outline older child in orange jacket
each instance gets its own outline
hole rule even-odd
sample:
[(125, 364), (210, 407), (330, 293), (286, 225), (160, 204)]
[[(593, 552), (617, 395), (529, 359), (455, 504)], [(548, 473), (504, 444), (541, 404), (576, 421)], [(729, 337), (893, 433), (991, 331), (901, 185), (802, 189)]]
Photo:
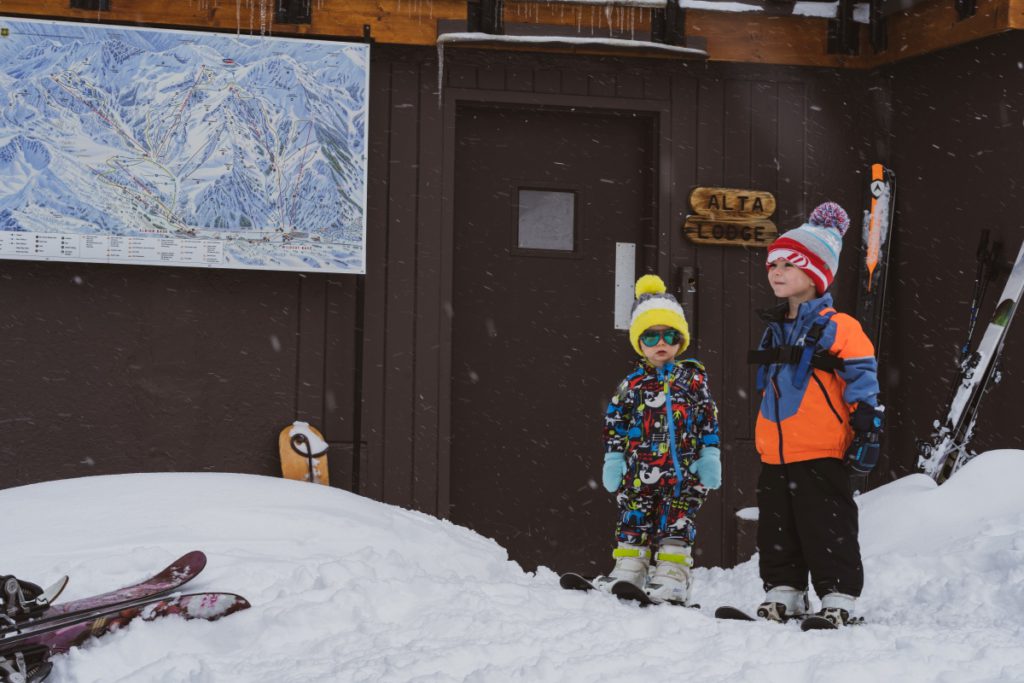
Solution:
[(784, 234), (769, 247), (767, 259), (768, 281), (776, 297), (784, 301), (777, 307), (761, 313), (768, 325), (758, 349), (750, 354), (752, 363), (759, 364), (758, 387), (763, 393), (754, 438), (763, 464), (758, 484), (760, 574), (767, 594), (757, 613), (763, 618), (781, 621), (808, 613), (808, 572), (821, 603), (820, 614), (839, 626), (849, 622), (864, 582), (858, 539), (858, 511), (852, 495), (848, 465), (860, 472), (869, 471), (877, 457), (877, 433), (881, 427), (881, 409), (877, 408), (879, 387), (873, 346), (856, 319), (835, 311), (828, 289), (837, 268), (843, 238), (850, 221), (839, 204), (824, 203), (813, 211), (807, 223)]

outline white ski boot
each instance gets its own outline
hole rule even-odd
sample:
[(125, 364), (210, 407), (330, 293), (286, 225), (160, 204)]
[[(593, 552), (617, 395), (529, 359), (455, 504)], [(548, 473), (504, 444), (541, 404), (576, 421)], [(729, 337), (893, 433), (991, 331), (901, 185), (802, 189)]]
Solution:
[(692, 583), (691, 569), (693, 563), (690, 546), (669, 540), (661, 544), (655, 556), (655, 565), (649, 579), (649, 584), (646, 592), (651, 599), (657, 602), (667, 602), (683, 605), (689, 605)]
[(821, 608), (816, 615), (826, 619), (831, 622), (836, 626), (844, 626), (857, 621), (853, 616), (856, 597), (836, 592), (826, 594), (822, 597)]
[(628, 581), (643, 590), (650, 562), (650, 548), (643, 546), (639, 546), (620, 542), (613, 551), (612, 555), (615, 560), (615, 566), (609, 575), (596, 577), (592, 583), (598, 589), (610, 592), (614, 584), (619, 581)]
[(808, 614), (810, 607), (806, 590), (801, 590), (788, 586), (776, 586), (767, 591), (765, 599), (757, 609), (757, 616), (764, 619), (781, 623), (793, 618), (802, 618)]

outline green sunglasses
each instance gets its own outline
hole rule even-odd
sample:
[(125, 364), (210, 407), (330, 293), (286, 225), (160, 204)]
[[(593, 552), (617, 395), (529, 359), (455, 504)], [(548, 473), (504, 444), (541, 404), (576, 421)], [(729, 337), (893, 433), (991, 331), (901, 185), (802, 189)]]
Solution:
[(680, 343), (682, 339), (682, 333), (674, 329), (671, 328), (663, 330), (645, 330), (639, 337), (640, 341), (647, 347), (651, 347), (656, 346), (662, 340), (670, 346), (676, 345)]

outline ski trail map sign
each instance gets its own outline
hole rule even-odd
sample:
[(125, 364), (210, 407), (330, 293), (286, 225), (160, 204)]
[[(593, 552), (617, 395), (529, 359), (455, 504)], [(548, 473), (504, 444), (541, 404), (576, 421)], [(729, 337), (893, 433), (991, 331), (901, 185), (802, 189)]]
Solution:
[(365, 249), (369, 45), (347, 43), (0, 18), (0, 258), (341, 273), (365, 273)]

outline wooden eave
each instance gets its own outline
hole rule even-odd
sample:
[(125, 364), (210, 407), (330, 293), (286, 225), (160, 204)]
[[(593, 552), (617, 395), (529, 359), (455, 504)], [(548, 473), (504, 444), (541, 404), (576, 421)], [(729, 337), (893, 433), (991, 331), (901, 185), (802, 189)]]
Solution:
[[(827, 19), (687, 9), (686, 14), (686, 36), (707, 49), (710, 61), (867, 69), (1011, 30), (1024, 29), (1024, 0), (977, 0), (976, 14), (960, 21), (952, 0), (930, 0), (888, 18), (888, 49), (876, 55), (870, 46), (866, 27), (861, 29), (861, 44), (858, 56), (831, 55), (827, 53)], [(70, 10), (67, 0), (4, 0), (0, 7), (0, 15), (223, 31), (256, 34), (307, 36), (313, 38), (360, 38), (367, 28), (375, 43), (421, 46), (435, 46), (440, 23), (466, 22), (466, 0), (315, 0), (311, 25), (274, 24), (269, 13), (272, 1), (264, 0), (268, 10), (260, 16), (260, 0), (195, 0), (171, 2), (164, 0), (113, 0), (110, 12)], [(506, 5), (506, 21), (566, 26), (568, 35), (575, 35), (579, 27), (615, 24), (649, 32), (651, 10), (637, 7), (613, 7), (513, 0)], [(573, 49), (575, 53), (606, 54), (600, 47)], [(537, 51), (557, 50), (538, 45)], [(509, 49), (497, 43), (491, 49)], [(642, 49), (636, 55), (649, 56)]]

